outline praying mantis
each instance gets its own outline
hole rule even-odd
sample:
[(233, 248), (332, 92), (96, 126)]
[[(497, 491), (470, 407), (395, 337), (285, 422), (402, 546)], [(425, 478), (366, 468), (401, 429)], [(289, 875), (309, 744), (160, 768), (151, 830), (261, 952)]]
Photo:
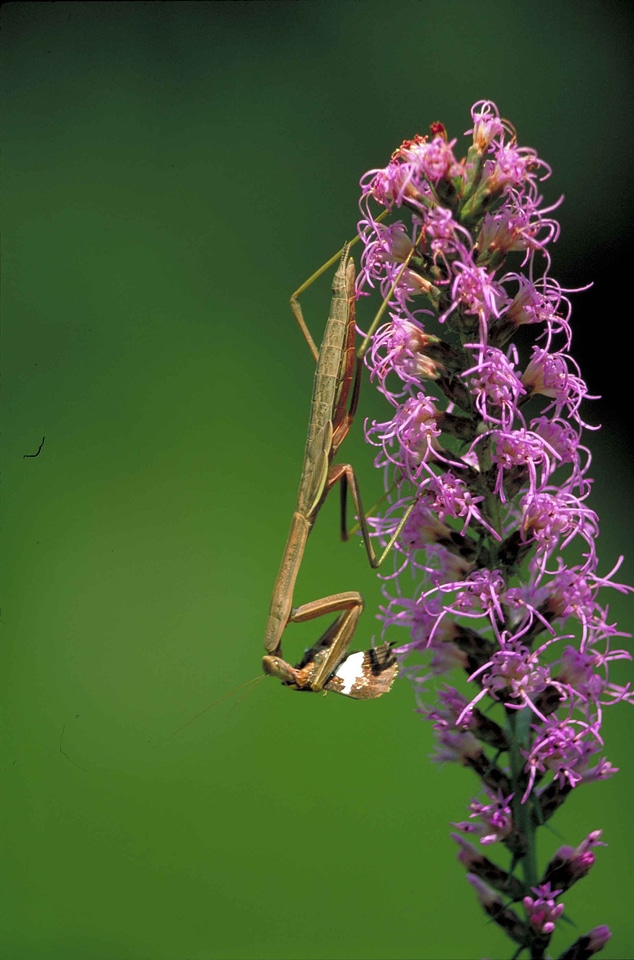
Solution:
[[(402, 530), (414, 504), (410, 504), (384, 550), (377, 556), (374, 550), (353, 467), (349, 464), (333, 464), (333, 460), (351, 427), (358, 404), (363, 356), (371, 334), (355, 354), (355, 266), (346, 244), (333, 279), (330, 312), (319, 352), (305, 323), (298, 297), (336, 258), (332, 259), (291, 296), (291, 308), (316, 362), (307, 438), (297, 502), (272, 595), (264, 642), (263, 670), (293, 689), (314, 692), (331, 690), (354, 699), (373, 699), (389, 691), (399, 669), (390, 643), (346, 656), (364, 606), (363, 596), (355, 591), (337, 593), (292, 608), (293, 592), (309, 534), (328, 493), (337, 483), (341, 483), (341, 536), (347, 540), (346, 505), (348, 488), (352, 495), (363, 540), (370, 565), (376, 569), (381, 565)], [(300, 623), (334, 613), (339, 615), (295, 667), (282, 659), (281, 636), (289, 623)], [(374, 329), (380, 317), (381, 309), (373, 324)]]

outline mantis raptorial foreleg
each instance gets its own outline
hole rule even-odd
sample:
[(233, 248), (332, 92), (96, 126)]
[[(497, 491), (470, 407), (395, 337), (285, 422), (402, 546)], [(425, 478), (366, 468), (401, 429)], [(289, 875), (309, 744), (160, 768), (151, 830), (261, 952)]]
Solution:
[[(389, 644), (345, 657), (364, 605), (360, 593), (348, 592), (329, 596), (292, 609), (293, 591), (309, 534), (325, 498), (336, 483), (342, 483), (342, 531), (345, 535), (345, 507), (347, 489), (351, 493), (369, 562), (374, 569), (380, 566), (397, 539), (413, 507), (412, 502), (383, 551), (377, 556), (373, 546), (354, 471), (350, 464), (331, 464), (339, 447), (347, 435), (357, 409), (363, 352), (367, 345), (368, 337), (359, 353), (355, 355), (355, 267), (346, 245), (334, 278), (330, 313), (321, 347), (318, 351), (304, 321), (298, 297), (336, 258), (331, 260), (293, 294), (291, 304), (294, 315), (317, 362), (305, 452), (297, 503), (278, 575), (273, 591), (265, 638), (264, 672), (275, 676), (296, 689), (316, 692), (329, 689), (357, 699), (374, 698), (388, 691), (396, 675), (397, 666)], [(340, 614), (295, 668), (282, 658), (281, 639), (288, 622), (302, 622), (333, 613)]]

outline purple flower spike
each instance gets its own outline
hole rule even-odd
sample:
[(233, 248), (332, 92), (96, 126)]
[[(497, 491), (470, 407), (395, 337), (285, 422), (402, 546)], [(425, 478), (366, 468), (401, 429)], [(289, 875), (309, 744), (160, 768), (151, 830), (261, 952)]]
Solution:
[[(536, 832), (581, 784), (605, 779), (617, 772), (603, 755), (602, 720), (604, 708), (621, 701), (634, 702), (634, 692), (609, 680), (609, 662), (632, 657), (612, 644), (621, 634), (597, 600), (600, 589), (631, 590), (611, 580), (617, 568), (600, 574), (597, 552), (598, 516), (588, 505), (590, 453), (580, 440), (588, 427), (581, 416), (581, 403), (591, 398), (571, 353), (572, 333), (569, 295), (550, 275), (550, 248), (560, 229), (538, 191), (551, 170), (530, 148), (519, 147), (514, 129), (491, 102), (481, 100), (472, 107), (472, 139), (461, 159), (441, 123), (399, 146), (384, 169), (372, 170), (362, 178), (360, 237), (365, 246), (357, 293), (381, 292), (388, 321), (373, 331), (366, 359), (372, 381), (393, 408), (389, 421), (365, 423), (368, 442), (377, 447), (376, 465), (384, 471), (389, 507), (372, 521), (373, 535), (384, 544), (391, 538), (405, 509), (410, 509), (395, 548), (395, 572), (384, 577), (383, 627), (404, 626), (410, 634), (395, 650), (415, 689), (419, 713), (434, 724), (438, 759), (470, 768), (481, 780), (483, 796), (470, 802), (468, 820), (454, 823), (460, 860), (485, 911), (529, 957), (543, 956), (552, 936), (561, 936), (562, 894), (592, 869), (601, 831), (594, 831), (578, 847), (561, 847), (542, 874), (537, 867)], [(610, 931), (599, 925), (561, 955), (569, 960), (593, 956), (608, 941)], [(503, 869), (483, 855), (501, 845), (511, 853), (511, 869)], [(464, 675), (463, 690), (436, 681), (457, 668)], [(435, 690), (437, 703), (426, 702), (426, 692)]]

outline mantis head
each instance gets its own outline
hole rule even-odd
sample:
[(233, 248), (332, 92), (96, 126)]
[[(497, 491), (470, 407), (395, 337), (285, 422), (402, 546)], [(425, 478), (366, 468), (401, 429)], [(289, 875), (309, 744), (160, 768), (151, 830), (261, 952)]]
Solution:
[(262, 659), (262, 666), (265, 674), (275, 677), (285, 683), (296, 683), (296, 669), (279, 657), (274, 655), (265, 655)]

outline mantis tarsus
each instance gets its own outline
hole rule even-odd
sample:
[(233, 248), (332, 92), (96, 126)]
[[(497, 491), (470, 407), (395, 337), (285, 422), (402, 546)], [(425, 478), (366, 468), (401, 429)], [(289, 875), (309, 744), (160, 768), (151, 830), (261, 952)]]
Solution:
[[(333, 464), (333, 460), (352, 423), (358, 402), (363, 352), (368, 338), (356, 355), (355, 350), (355, 266), (346, 246), (333, 280), (330, 312), (321, 347), (318, 352), (306, 326), (297, 297), (313, 279), (298, 289), (291, 299), (293, 313), (317, 362), (304, 459), (297, 501), (279, 571), (273, 590), (265, 638), (264, 672), (280, 679), (284, 684), (303, 691), (331, 690), (356, 699), (372, 699), (389, 691), (397, 672), (397, 664), (389, 644), (346, 656), (364, 604), (361, 594), (354, 591), (335, 594), (292, 608), (294, 587), (308, 537), (320, 509), (329, 492), (336, 483), (341, 482), (342, 519), (341, 524), (342, 539), (347, 539), (346, 520), (346, 500), (349, 487), (355, 506), (359, 525), (370, 564), (374, 568), (380, 566), (402, 529), (411, 509), (407, 510), (390, 541), (378, 557), (374, 551), (353, 468), (350, 464)], [(281, 635), (289, 622), (299, 623), (333, 613), (339, 615), (294, 668), (282, 658)]]

